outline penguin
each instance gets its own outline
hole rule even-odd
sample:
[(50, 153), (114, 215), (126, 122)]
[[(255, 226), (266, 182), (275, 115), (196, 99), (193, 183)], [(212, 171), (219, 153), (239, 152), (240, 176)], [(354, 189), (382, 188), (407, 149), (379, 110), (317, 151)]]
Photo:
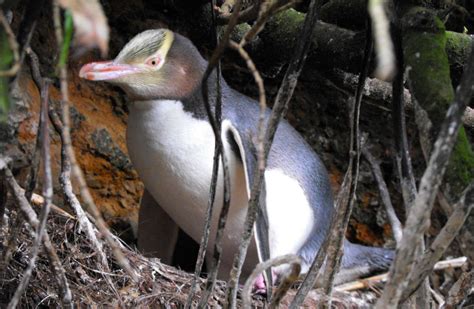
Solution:
[[(104, 81), (121, 87), (127, 95), (129, 111), (127, 130), (127, 147), (132, 162), (145, 186), (139, 212), (138, 248), (151, 255), (161, 257), (163, 262), (170, 262), (180, 228), (198, 243), (201, 239), (213, 166), (214, 136), (205, 108), (201, 88), (203, 75), (208, 63), (189, 39), (165, 28), (143, 31), (126, 44), (114, 60), (84, 64), (79, 73), (80, 77), (92, 81)], [(259, 261), (291, 253), (299, 256), (302, 261), (302, 274), (308, 271), (327, 233), (335, 209), (327, 170), (318, 156), (297, 131), (283, 119), (279, 124), (269, 155), (264, 178), (265, 194), (261, 202), (265, 215), (254, 227), (254, 236), (241, 273), (245, 279)], [(222, 138), (229, 169), (231, 194), (229, 215), (224, 235), (222, 260), (218, 276), (224, 280), (229, 273), (240, 242), (247, 210), (252, 176), (257, 165), (256, 141), (259, 112), (258, 102), (234, 90), (222, 79), (221, 85), (222, 103)], [(341, 282), (388, 268), (393, 257), (393, 250), (362, 246), (345, 240), (342, 267), (335, 280)], [(222, 168), (220, 168), (216, 190), (215, 209), (211, 225), (211, 235), (215, 235), (218, 215), (222, 206), (223, 186)], [(209, 101), (213, 110), (216, 103), (215, 70), (208, 80)], [(272, 269), (276, 280), (286, 271), (288, 266), (283, 265)], [(257, 280), (254, 287), (258, 292), (265, 289), (263, 281)], [(215, 239), (211, 236), (208, 248), (213, 248)], [(267, 108), (266, 114), (267, 120), (271, 112)], [(212, 250), (208, 250), (208, 256), (212, 256)]]

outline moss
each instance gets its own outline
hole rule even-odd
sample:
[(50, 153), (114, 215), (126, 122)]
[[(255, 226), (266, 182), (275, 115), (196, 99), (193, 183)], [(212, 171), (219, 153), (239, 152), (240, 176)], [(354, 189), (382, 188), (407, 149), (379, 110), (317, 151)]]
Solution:
[[(446, 51), (447, 37), (444, 25), (434, 12), (424, 8), (417, 7), (410, 10), (402, 18), (403, 36), (403, 49), (405, 64), (409, 73), (410, 89), (414, 97), (427, 112), (435, 127), (434, 130), (436, 134), (444, 119), (447, 109), (454, 99), (454, 92), (451, 81), (449, 63)], [(465, 132), (461, 127), (458, 139), (452, 154), (446, 174), (446, 180), (450, 188), (451, 195), (456, 196), (470, 183), (473, 178), (474, 162), (473, 153)], [(465, 43), (462, 38), (449, 34), (450, 42), (454, 48), (464, 46)]]
[(450, 185), (452, 193), (456, 195), (462, 192), (474, 179), (474, 155), (470, 144), (467, 137), (466, 132), (462, 126), (459, 132), (458, 139), (455, 145), (450, 161), (446, 175), (446, 180)]
[(422, 107), (429, 113), (431, 120), (435, 123), (440, 123), (444, 118), (445, 111), (454, 98), (454, 92), (451, 84), (449, 64), (446, 51), (446, 38), (444, 26), (439, 18), (431, 11), (424, 9), (414, 9), (407, 13), (403, 18), (403, 48), (405, 63), (409, 71), (410, 84), (413, 94)]
[(454, 65), (463, 65), (466, 61), (470, 53), (471, 47), (473, 43), (473, 39), (468, 35), (460, 33), (450, 31), (446, 31), (445, 36), (446, 34), (446, 49), (448, 53), (449, 62)]
[[(13, 55), (8, 43), (8, 40), (5, 31), (0, 27), (0, 70), (5, 70), (9, 69), (11, 64), (13, 60)], [(0, 123), (6, 122), (9, 108), (10, 107), (8, 89), (8, 77), (0, 77)]]
[(263, 48), (259, 54), (259, 60), (264, 64), (259, 66), (263, 68), (267, 66), (266, 64), (268, 60), (269, 63), (268, 67), (275, 66), (275, 63), (282, 64), (288, 61), (296, 43), (297, 35), (301, 30), (304, 22), (305, 14), (289, 9), (273, 16), (267, 23), (265, 27), (259, 35), (263, 42)]

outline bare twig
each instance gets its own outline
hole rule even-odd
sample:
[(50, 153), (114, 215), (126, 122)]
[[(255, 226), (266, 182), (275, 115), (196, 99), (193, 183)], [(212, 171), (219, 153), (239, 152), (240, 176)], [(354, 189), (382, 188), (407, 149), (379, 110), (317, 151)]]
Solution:
[[(67, 68), (66, 63), (59, 63), (60, 86), (62, 101), (62, 117), (63, 127), (62, 134), (63, 144), (71, 164), (71, 171), (78, 184), (81, 196), (87, 208), (91, 213), (100, 232), (110, 246), (118, 264), (130, 275), (133, 280), (138, 280), (137, 275), (128, 262), (105, 223), (100, 212), (94, 202), (91, 194), (89, 190), (82, 171), (77, 162), (72, 144), (70, 132), (70, 119), (69, 100), (67, 76)], [(61, 28), (60, 10), (56, 0), (53, 6), (53, 16), (55, 31), (59, 49), (69, 48), (69, 45), (63, 46), (63, 34)]]
[(405, 205), (405, 209), (408, 213), (409, 207), (415, 199), (416, 193), (416, 185), (409, 153), (408, 145), (408, 141), (406, 133), (406, 125), (404, 107), (403, 69), (404, 63), (403, 58), (403, 54), (399, 29), (395, 28), (394, 32), (395, 34), (394, 39), (397, 58), (397, 69), (395, 78), (393, 82), (392, 93), (392, 113), (395, 147), (395, 159), (399, 177), (400, 184)]
[[(388, 273), (378, 275), (367, 278), (357, 280), (340, 285), (335, 287), (335, 291), (351, 291), (369, 288), (376, 284), (384, 283), (388, 278)], [(441, 270), (451, 268), (458, 268), (462, 267), (466, 265), (467, 259), (466, 257), (461, 257), (440, 261), (435, 264), (433, 268), (435, 270)]]
[(466, 67), (460, 84), (456, 92), (454, 101), (448, 110), (434, 146), (428, 165), (420, 182), (419, 191), (408, 216), (403, 235), (402, 241), (399, 246), (395, 259), (390, 271), (390, 278), (381, 297), (377, 303), (377, 308), (395, 308), (398, 304), (402, 295), (408, 284), (408, 276), (411, 270), (415, 256), (415, 249), (413, 245), (417, 242), (429, 226), (429, 219), (433, 203), (437, 193), (448, 162), (448, 160), (455, 143), (464, 110), (472, 95), (474, 82), (474, 45), (473, 45), (469, 61)]
[[(333, 241), (328, 247), (327, 254), (328, 257), (335, 257), (332, 259), (327, 259), (325, 267), (323, 271), (322, 284), (323, 291), (328, 295), (330, 300), (335, 276), (339, 269), (342, 256), (342, 247), (345, 233), (356, 199), (356, 192), (358, 183), (361, 147), (363, 143), (359, 127), (360, 110), (362, 102), (362, 95), (366, 79), (369, 72), (370, 61), (373, 50), (373, 45), (370, 27), (368, 27), (366, 41), (364, 61), (359, 80), (359, 84), (356, 93), (353, 108), (351, 112), (351, 128), (350, 161), (347, 173), (351, 175), (348, 179), (350, 180), (350, 191), (347, 192), (349, 200), (347, 202), (344, 198), (338, 199), (337, 212), (335, 222), (335, 228), (330, 229)], [(330, 302), (326, 305), (330, 308)]]
[(444, 226), (430, 246), (428, 250), (423, 256), (415, 265), (413, 269), (413, 273), (410, 277), (410, 280), (401, 298), (404, 299), (414, 292), (418, 287), (423, 279), (428, 276), (433, 269), (435, 264), (441, 257), (457, 235), (474, 206), (474, 183), (472, 183), (463, 193), (458, 203), (454, 207), (455, 209)]
[[(266, 161), (279, 122), (286, 112), (289, 102), (297, 83), (298, 78), (306, 59), (310, 44), (310, 36), (317, 20), (316, 16), (317, 8), (316, 1), (312, 0), (307, 14), (306, 15), (302, 32), (298, 40), (295, 51), (290, 62), (280, 87), (278, 91), (270, 118), (268, 122), (265, 138), (264, 150), (264, 157)], [(253, 185), (251, 189), (251, 193), (241, 245), (239, 247), (239, 251), (234, 258), (231, 274), (231, 278), (228, 283), (227, 301), (231, 308), (235, 308), (237, 292), (236, 288), (248, 247), (251, 239), (253, 226), (256, 220), (259, 198), (262, 187), (264, 175), (264, 170), (258, 168), (253, 176)]]
[(472, 293), (472, 290), (474, 286), (474, 268), (469, 272), (464, 272), (451, 288), (448, 293), (448, 296), (445, 303), (441, 308), (446, 309), (459, 308), (461, 303), (466, 299), (468, 295)]
[(43, 81), (41, 88), (41, 102), (40, 121), (41, 125), (40, 129), (41, 151), (43, 162), (43, 195), (45, 198), (45, 202), (41, 210), (39, 221), (39, 223), (36, 229), (36, 235), (31, 252), (29, 263), (15, 292), (7, 307), (10, 309), (16, 307), (29, 282), (31, 276), (34, 269), (46, 227), (46, 222), (49, 212), (53, 194), (51, 164), (50, 150), (49, 123), (47, 120), (47, 114), (49, 95), (49, 84), (47, 81)]
[[(221, 241), (230, 205), (230, 179), (227, 162), (224, 150), (221, 133), (221, 91), (220, 80), (221, 76), (219, 60), (227, 45), (232, 31), (237, 23), (237, 17), (241, 7), (241, 1), (237, 0), (235, 10), (220, 42), (218, 42), (214, 7), (216, 2), (212, 0), (212, 7), (211, 7), (215, 31), (214, 36), (217, 44), (202, 78), (201, 90), (205, 107), (215, 138), (215, 144), (212, 175), (204, 228), (195, 269), (195, 274), (185, 308), (191, 308), (192, 302), (196, 288), (198, 278), (201, 272), (205, 257), (208, 243), (214, 204), (219, 166), (219, 158), (220, 156), (223, 168), (224, 187), (223, 202), (216, 233), (213, 264), (211, 267), (205, 294), (201, 299), (200, 304), (205, 304), (207, 300), (212, 292), (217, 276), (221, 253)], [(208, 80), (212, 73), (216, 66), (216, 92), (215, 113), (213, 116), (209, 101), (208, 90)]]
[(341, 249), (344, 239), (344, 235), (356, 196), (357, 181), (359, 169), (360, 148), (359, 125), (360, 106), (362, 99), (362, 94), (369, 68), (370, 58), (373, 48), (370, 29), (367, 31), (364, 61), (359, 80), (350, 117), (351, 125), (350, 158), (347, 171), (336, 202), (336, 207), (337, 211), (333, 217), (327, 235), (316, 256), (309, 270), (290, 307), (294, 309), (300, 307), (309, 291), (315, 284), (319, 270), (323, 263), (325, 257), (332, 257), (332, 260), (327, 259), (323, 279), (323, 289), (326, 294), (331, 294), (333, 282), (335, 275), (338, 270), (342, 254)]
[(378, 78), (382, 80), (391, 80), (395, 74), (396, 70), (396, 63), (393, 44), (390, 35), (390, 31), (389, 27), (390, 23), (386, 15), (384, 6), (385, 2), (384, 0), (369, 0), (368, 6), (368, 10), (372, 24), (373, 34), (373, 39), (375, 43), (375, 47), (377, 58), (377, 67), (374, 74)]
[(264, 136), (265, 132), (264, 128), (265, 112), (267, 107), (265, 91), (264, 84), (263, 80), (254, 63), (249, 55), (243, 48), (241, 44), (238, 44), (232, 41), (229, 41), (229, 46), (239, 52), (240, 55), (245, 62), (248, 68), (252, 74), (257, 85), (259, 93), (259, 103), (260, 109), (259, 118), (257, 126), (258, 135), (257, 138), (257, 157), (258, 165), (260, 169), (264, 169), (264, 147), (263, 149), (264, 141)]
[(372, 172), (377, 183), (379, 189), (380, 197), (384, 204), (386, 209), (387, 215), (391, 225), (393, 235), (397, 243), (399, 243), (402, 237), (402, 227), (401, 223), (396, 214), (391, 201), (387, 186), (383, 178), (379, 163), (369, 150), (368, 141), (362, 148), (362, 153), (370, 165)]
[[(403, 82), (404, 84), (404, 59), (402, 47), (400, 28), (395, 27), (394, 32), (395, 49), (397, 60), (397, 69), (395, 79), (393, 82), (392, 95), (392, 112), (395, 147), (395, 160), (406, 213), (409, 216), (410, 207), (413, 203), (417, 194), (416, 184), (409, 152), (406, 124), (403, 93), (404, 89)], [(429, 284), (427, 280), (425, 284), (417, 293), (416, 301), (418, 306), (426, 307), (429, 301), (429, 294), (428, 290)], [(425, 243), (422, 234), (420, 238), (412, 244), (417, 251), (417, 254), (422, 254), (425, 248)], [(416, 100), (413, 96), (411, 100)]]
[(49, 110), (49, 117), (55, 129), (61, 137), (61, 169), (60, 182), (68, 203), (74, 210), (81, 230), (84, 230), (92, 245), (97, 255), (98, 260), (105, 271), (110, 271), (109, 268), (106, 255), (103, 249), (103, 245), (98, 239), (96, 235), (97, 231), (89, 220), (80, 203), (73, 191), (71, 180), (71, 166), (64, 146), (63, 135), (61, 133), (64, 129), (60, 120), (53, 107), (51, 106)]
[(14, 76), (18, 71), (20, 67), (19, 47), (14, 34), (6, 18), (2, 9), (0, 7), (0, 23), (4, 29), (7, 36), (8, 42), (12, 51), (14, 64), (9, 69), (4, 71), (0, 71), (0, 77), (9, 76)]
[(243, 47), (246, 43), (251, 41), (263, 28), (268, 19), (273, 15), (279, 11), (293, 5), (298, 1), (294, 0), (277, 0), (270, 3), (264, 1), (261, 6), (260, 11), (258, 15), (258, 19), (253, 24), (251, 28), (240, 41), (239, 45)]
[[(59, 215), (69, 219), (76, 220), (76, 217), (72, 215), (68, 212), (57, 206), (51, 203), (50, 207), (53, 212)], [(45, 198), (41, 195), (33, 193), (31, 200), (31, 204), (35, 206), (41, 207), (43, 206), (45, 202)], [(21, 191), (24, 192), (24, 191), (25, 190)]]
[[(229, 1), (225, 1), (220, 7), (216, 7), (219, 14), (216, 18), (216, 21), (220, 24), (230, 24), (231, 21), (235, 12), (239, 11), (238, 15), (234, 17), (236, 17), (238, 23), (248, 22), (257, 18), (260, 7), (262, 0), (255, 0), (250, 6), (246, 7), (242, 7), (242, 5), (238, 3), (238, 0), (233, 0)], [(241, 7), (237, 7), (240, 5)]]
[(279, 286), (278, 291), (273, 297), (272, 302), (268, 308), (277, 308), (280, 301), (292, 284), (297, 280), (301, 270), (301, 260), (298, 256), (291, 254), (281, 256), (259, 263), (254, 269), (251, 274), (247, 279), (243, 288), (242, 291), (243, 308), (251, 308), (251, 293), (253, 284), (259, 275), (267, 269), (284, 264), (290, 264), (291, 269), (286, 277)]

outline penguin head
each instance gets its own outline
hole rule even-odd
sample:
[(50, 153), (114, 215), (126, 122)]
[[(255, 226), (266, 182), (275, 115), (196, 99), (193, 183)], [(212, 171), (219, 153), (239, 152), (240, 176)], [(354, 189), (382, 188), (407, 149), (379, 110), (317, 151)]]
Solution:
[(192, 93), (200, 83), (206, 65), (204, 60), (190, 40), (167, 29), (146, 30), (137, 35), (129, 42), (123, 48), (114, 60), (88, 63), (80, 69), (79, 77), (95, 81), (103, 81), (118, 85), (124, 90), (131, 99), (138, 100), (169, 99), (179, 99), (187, 96)]

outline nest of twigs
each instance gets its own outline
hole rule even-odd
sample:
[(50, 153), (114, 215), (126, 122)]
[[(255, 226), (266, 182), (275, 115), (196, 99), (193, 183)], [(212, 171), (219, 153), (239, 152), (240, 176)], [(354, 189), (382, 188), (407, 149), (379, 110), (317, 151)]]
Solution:
[[(108, 259), (110, 271), (104, 271), (97, 253), (75, 219), (52, 212), (47, 223), (47, 230), (66, 275), (72, 297), (71, 301), (74, 306), (123, 307), (164, 307), (169, 308), (182, 307), (186, 302), (193, 275), (161, 263), (156, 259), (147, 258), (123, 245), (121, 249), (133, 268), (138, 274), (138, 280), (134, 281), (115, 261), (110, 247), (104, 242), (104, 250)], [(0, 270), (0, 307), (8, 304), (15, 292), (30, 260), (30, 252), (33, 242), (31, 227), (19, 218), (15, 210), (9, 210), (0, 230), (0, 249), (3, 259), (8, 251), (7, 247), (11, 248), (11, 256), (7, 264), (2, 262)], [(18, 307), (63, 307), (58, 279), (51, 267), (51, 262), (42, 248), (28, 286), (20, 299)], [(333, 296), (333, 306), (341, 308), (354, 307), (365, 307), (374, 299), (373, 295), (335, 292)], [(225, 297), (225, 282), (218, 281), (209, 302), (209, 307), (220, 307), (224, 305)], [(305, 305), (313, 307), (321, 296), (315, 291), (308, 295)], [(205, 288), (205, 280), (201, 278), (195, 298), (196, 305), (201, 293)], [(289, 304), (294, 295), (294, 291), (290, 291), (280, 304), (284, 307)], [(264, 297), (254, 296), (253, 303), (256, 307), (264, 307)], [(11, 237), (17, 233), (16, 238)]]

